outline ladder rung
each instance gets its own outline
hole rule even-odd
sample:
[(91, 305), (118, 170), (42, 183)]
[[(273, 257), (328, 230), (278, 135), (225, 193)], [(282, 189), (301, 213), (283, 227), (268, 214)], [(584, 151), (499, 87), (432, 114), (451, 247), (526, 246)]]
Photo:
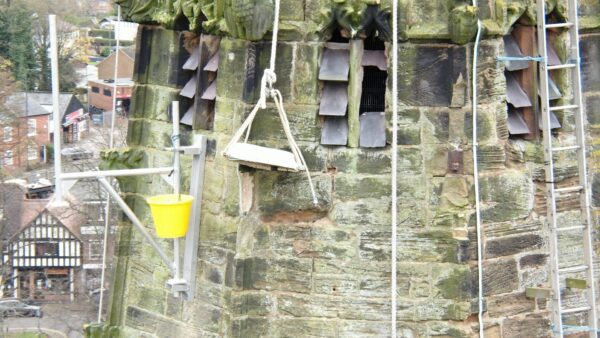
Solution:
[(583, 188), (582, 186), (572, 186), (574, 187), (570, 187), (555, 189), (554, 192), (558, 194), (564, 194), (574, 192), (578, 192), (584, 189)]
[(580, 146), (576, 145), (572, 145), (574, 146), (570, 146), (558, 147), (552, 148), (552, 151), (557, 152), (562, 151), (575, 150), (580, 149)]
[(576, 266), (565, 268), (560, 268), (559, 271), (561, 273), (573, 273), (585, 271), (589, 268), (588, 267), (587, 265), (579, 265), (581, 266)]
[(565, 110), (576, 109), (580, 106), (576, 105), (563, 105), (561, 106), (554, 106), (549, 108), (550, 111), (556, 111)]
[(571, 22), (566, 22), (562, 23), (558, 23), (546, 24), (545, 26), (547, 29), (552, 28), (557, 28), (572, 27), (574, 24)]
[(578, 226), (562, 227), (556, 228), (556, 230), (561, 232), (565, 231), (582, 230), (586, 229), (586, 226), (584, 225), (576, 225)]
[(556, 65), (552, 66), (548, 66), (547, 69), (550, 70), (564, 69), (569, 68), (574, 68), (578, 65), (574, 63), (566, 63), (564, 64)]
[(582, 307), (566, 309), (561, 310), (561, 314), (567, 314), (581, 312), (589, 311), (591, 309), (589, 306), (586, 306)]

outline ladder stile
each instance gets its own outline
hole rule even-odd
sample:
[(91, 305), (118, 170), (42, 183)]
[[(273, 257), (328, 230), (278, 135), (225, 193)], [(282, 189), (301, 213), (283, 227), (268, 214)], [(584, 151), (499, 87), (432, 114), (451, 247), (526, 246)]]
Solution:
[[(539, 62), (540, 76), (541, 117), (542, 123), (547, 201), (547, 223), (550, 236), (549, 241), (551, 278), (551, 283), (553, 291), (552, 306), (552, 318), (555, 336), (563, 338), (565, 334), (565, 329), (562, 316), (568, 314), (587, 313), (587, 329), (590, 338), (595, 337), (598, 330), (595, 300), (595, 290), (593, 260), (591, 205), (591, 194), (588, 179), (585, 137), (585, 123), (582, 97), (577, 4), (577, 0), (567, 0), (569, 22), (546, 24), (545, 5), (545, 0), (537, 0), (537, 21), (538, 51), (543, 61)], [(575, 129), (576, 145), (553, 147), (550, 116), (552, 111), (565, 111), (572, 110), (575, 114)], [(573, 186), (557, 188), (555, 182), (553, 153), (571, 150), (577, 152), (579, 182)], [(575, 308), (563, 308), (560, 284), (565, 274), (583, 272), (588, 286), (584, 289), (587, 305)], [(559, 232), (580, 231), (583, 235), (583, 260), (578, 262), (570, 262), (577, 265), (559, 268)], [(550, 107), (549, 82), (549, 71), (558, 69), (572, 72), (571, 76), (573, 93), (573, 101), (559, 106)], [(547, 57), (547, 29), (564, 28), (568, 29), (569, 36), (567, 49), (569, 62), (561, 65), (548, 66)], [(558, 227), (556, 197), (560, 195), (579, 191), (581, 218), (579, 225), (563, 227)]]

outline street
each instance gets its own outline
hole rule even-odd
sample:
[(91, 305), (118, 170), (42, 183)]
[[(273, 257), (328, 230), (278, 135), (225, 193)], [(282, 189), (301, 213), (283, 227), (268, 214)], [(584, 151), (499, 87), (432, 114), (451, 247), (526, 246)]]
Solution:
[(19, 332), (37, 332), (41, 331), (53, 338), (74, 338), (83, 337), (83, 325), (94, 322), (96, 318), (96, 307), (93, 303), (67, 303), (43, 304), (42, 307), (43, 314), (42, 318), (29, 317), (0, 319), (1, 337), (5, 334)]

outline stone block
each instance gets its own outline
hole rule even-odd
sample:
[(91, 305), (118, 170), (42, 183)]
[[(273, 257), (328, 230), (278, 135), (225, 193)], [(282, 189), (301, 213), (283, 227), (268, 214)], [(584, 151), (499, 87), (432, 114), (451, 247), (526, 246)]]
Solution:
[(281, 294), (278, 298), (278, 311), (280, 315), (296, 317), (307, 317), (330, 318), (334, 318), (338, 316), (339, 309), (332, 297), (325, 296), (290, 294)]
[(420, 262), (458, 263), (466, 261), (467, 248), (466, 244), (453, 238), (453, 234), (451, 230), (429, 230), (427, 231), (417, 230), (411, 231), (401, 231), (398, 236), (398, 242), (403, 243), (398, 252), (399, 260), (419, 261)]
[(298, 173), (278, 173), (261, 171), (256, 173), (255, 182), (257, 188), (256, 195), (259, 210), (264, 215), (270, 215), (275, 213), (284, 212), (310, 211), (323, 212), (327, 210), (331, 202), (332, 184), (332, 180), (328, 175), (314, 176), (313, 181), (319, 203), (316, 207), (313, 203), (312, 197), (306, 177), (302, 174)]
[(504, 65), (496, 60), (496, 56), (504, 54), (501, 44), (501, 39), (496, 40), (486, 40), (480, 45), (479, 54), (479, 63), (477, 73), (481, 75), (477, 78), (478, 98), (478, 103), (483, 104), (490, 103), (499, 101), (503, 101), (506, 91), (506, 82), (504, 72)]
[(338, 202), (334, 203), (334, 204), (328, 215), (334, 221), (340, 226), (356, 228), (357, 227), (384, 228), (389, 226), (391, 219), (389, 198), (385, 199), (367, 199), (365, 198), (358, 201)]
[(338, 336), (345, 337), (367, 337), (371, 338), (380, 337), (385, 337), (390, 336), (390, 329), (386, 322), (357, 321), (340, 321), (338, 329)]
[(142, 26), (142, 29), (149, 29), (151, 37), (149, 46), (143, 46), (143, 48), (150, 50), (148, 64), (144, 75), (140, 74), (137, 80), (141, 83), (151, 84), (179, 88), (184, 86), (190, 75), (188, 71), (182, 70), (183, 65), (189, 56), (189, 54), (183, 46), (183, 37), (179, 32), (156, 27), (157, 26)]
[(580, 36), (580, 45), (582, 60), (581, 59), (582, 90), (585, 92), (600, 91), (600, 66), (597, 61), (598, 57), (600, 54), (600, 35), (596, 34), (590, 34)]
[(408, 125), (408, 124), (398, 125), (398, 145), (417, 145), (421, 144), (421, 128), (418, 124), (414, 124)]
[(425, 143), (429, 144), (432, 143), (444, 143), (448, 142), (449, 134), (450, 120), (450, 116), (448, 111), (429, 111), (425, 113), (427, 123), (425, 123)]
[[(512, 292), (519, 289), (519, 278), (517, 264), (514, 259), (510, 258), (511, 259), (504, 259), (488, 261), (484, 262), (483, 291), (485, 296), (495, 295)], [(473, 285), (473, 293), (477, 295), (478, 289), (477, 276), (477, 272), (473, 271), (472, 275), (474, 278), (472, 285)]]
[(400, 70), (399, 79), (399, 100), (407, 105), (438, 107), (446, 107), (450, 105), (453, 94), (453, 86), (461, 74), (466, 74), (466, 48), (449, 45), (400, 44), (399, 49)]
[(423, 170), (423, 159), (421, 149), (417, 148), (408, 148), (402, 147), (398, 149), (398, 173), (402, 175), (408, 175), (421, 174)]
[[(143, 118), (170, 122), (170, 118), (167, 112), (169, 111), (172, 101), (180, 101), (183, 99), (179, 94), (180, 89), (157, 85), (152, 85), (136, 85), (133, 93), (132, 94), (133, 109), (131, 110), (135, 118)], [(184, 112), (186, 111), (186, 107), (180, 104), (180, 116), (182, 117)]]
[(535, 315), (529, 315), (525, 317), (518, 316), (507, 318), (502, 322), (503, 330), (503, 338), (535, 337), (544, 338), (550, 338), (554, 336), (552, 333), (549, 319), (547, 315), (543, 314), (537, 314)]
[(252, 258), (241, 259), (236, 262), (236, 285), (245, 290), (268, 290), (291, 291), (299, 293), (310, 293), (311, 287), (312, 258), (302, 258), (298, 259), (294, 258), (269, 259), (254, 257)]
[(320, 294), (336, 296), (343, 295), (355, 295), (359, 289), (360, 284), (355, 276), (347, 275), (319, 275), (315, 274), (313, 277), (314, 283), (314, 289), (316, 293)]
[[(271, 47), (271, 43), (267, 42), (254, 42), (248, 50), (248, 56), (246, 64), (247, 73), (244, 88), (244, 101), (248, 103), (256, 103), (260, 95), (260, 85), (264, 70), (269, 67)], [(284, 102), (292, 102), (292, 85), (293, 63), (290, 61), (294, 59), (294, 44), (280, 42), (277, 46), (277, 52), (276, 67), (277, 81), (273, 86), (280, 91), (283, 98)], [(239, 81), (239, 70), (244, 68), (233, 69), (231, 74), (233, 77), (231, 81)], [(219, 71), (219, 81), (221, 81), (221, 71)], [(230, 81), (225, 83), (229, 85)], [(266, 101), (272, 102), (270, 99)]]
[(304, 21), (304, 1), (285, 0), (282, 1), (280, 7), (281, 15), (280, 20), (285, 21)]
[(480, 170), (498, 170), (506, 168), (506, 155), (505, 148), (501, 145), (493, 144), (495, 145), (480, 145), (477, 152), (479, 167)]
[(481, 178), (481, 199), (485, 203), (482, 212), (482, 220), (485, 222), (501, 222), (524, 218), (528, 216), (533, 209), (534, 193), (534, 186), (528, 173), (516, 171), (507, 171), (500, 174), (493, 173), (493, 176), (485, 176)]
[(520, 258), (519, 263), (519, 265), (521, 269), (528, 268), (538, 268), (545, 265), (547, 261), (548, 255), (546, 254), (530, 254)]
[[(316, 44), (299, 44), (296, 46), (294, 67), (293, 86), (293, 91), (294, 103), (299, 104), (304, 104), (317, 105), (319, 101), (318, 74), (319, 53), (320, 45)], [(292, 2), (300, 4), (302, 2), (294, 1)]]
[(531, 251), (540, 248), (544, 243), (544, 239), (538, 234), (531, 233), (533, 234), (524, 234), (517, 236), (505, 237), (488, 240), (485, 245), (486, 254), (486, 258), (492, 258), (511, 255), (526, 251)]
[(339, 175), (335, 177), (335, 196), (336, 200), (346, 201), (351, 200), (359, 200), (365, 198), (372, 198), (376, 199), (390, 196), (391, 192), (390, 180), (386, 177), (361, 177), (345, 175)]
[(523, 313), (533, 312), (536, 308), (534, 299), (530, 299), (526, 297), (524, 292), (518, 292), (520, 293), (507, 294), (489, 297), (487, 301), (487, 311), (489, 316), (494, 318), (507, 317)]
[(399, 107), (398, 119), (398, 123), (401, 124), (414, 124), (419, 122), (421, 114), (420, 110), (416, 108), (405, 108)]
[(586, 111), (588, 123), (592, 125), (600, 125), (600, 96), (586, 96), (585, 99)]
[(273, 329), (272, 324), (270, 320), (264, 317), (244, 317), (240, 318), (232, 319), (231, 328), (231, 337), (270, 337), (270, 333)]
[(466, 301), (471, 300), (472, 292), (472, 279), (471, 272), (468, 266), (435, 265), (432, 269), (434, 289), (435, 291), (433, 297), (440, 298)]
[(429, 145), (422, 150), (425, 172), (426, 173), (431, 176), (438, 177), (445, 176), (448, 171), (448, 150), (447, 146), (443, 145)]
[(334, 338), (338, 337), (337, 331), (338, 329), (338, 322), (330, 319), (309, 319), (287, 318), (280, 318), (274, 323), (275, 329), (273, 333), (272, 331), (273, 336), (284, 338), (309, 337), (322, 337), (324, 338), (329, 337)]
[(273, 312), (276, 301), (273, 295), (261, 292), (257, 293), (253, 292), (240, 294), (233, 292), (231, 300), (232, 305), (231, 308), (235, 316), (251, 316), (249, 317), (267, 316)]
[(421, 301), (416, 304), (414, 320), (422, 321), (445, 320), (465, 320), (470, 314), (470, 302), (458, 302), (449, 300), (435, 299), (429, 299), (427, 300)]
[(361, 258), (370, 261), (386, 261), (390, 259), (390, 244), (389, 246), (391, 234), (392, 233), (383, 231), (378, 232), (376, 231), (369, 231), (360, 233), (360, 238), (359, 253)]
[[(316, 142), (320, 137), (321, 131), (318, 125), (317, 116), (318, 112), (316, 106), (293, 106), (287, 105), (286, 111), (291, 131), (296, 141)], [(275, 142), (278, 148), (284, 146), (289, 149), (288, 142), (280, 119), (276, 108), (272, 107), (267, 109), (259, 111), (256, 116), (252, 125), (250, 137), (250, 141), (257, 140)]]
[[(255, 74), (253, 70), (250, 74), (246, 64), (247, 58), (247, 53), (250, 53), (249, 43), (245, 41), (227, 38), (222, 38), (220, 43), (219, 52), (219, 68), (217, 86), (217, 92), (220, 98), (225, 99), (241, 100), (244, 96), (245, 83), (249, 81), (254, 82), (254, 77), (260, 78), (263, 74)], [(248, 56), (248, 62), (257, 61)], [(245, 77), (241, 79), (240, 77), (245, 71)], [(248, 102), (253, 104), (256, 102)]]
[[(483, 105), (479, 107), (477, 115), (477, 130), (478, 142), (485, 144), (489, 142), (493, 144), (497, 143), (497, 117), (496, 113), (497, 107), (496, 105)], [(467, 112), (465, 115), (464, 124), (464, 132), (468, 137), (472, 137), (473, 131), (473, 116), (471, 112)]]
[(358, 149), (357, 157), (356, 162), (356, 169), (357, 173), (364, 174), (389, 174), (391, 171), (391, 155), (389, 151), (365, 149)]

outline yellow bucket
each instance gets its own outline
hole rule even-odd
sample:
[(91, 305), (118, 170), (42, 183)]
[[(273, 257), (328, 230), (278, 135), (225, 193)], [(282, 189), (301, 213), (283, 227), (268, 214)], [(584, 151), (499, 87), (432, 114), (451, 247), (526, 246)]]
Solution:
[(150, 207), (156, 231), (158, 237), (163, 238), (176, 238), (185, 236), (188, 227), (193, 197), (189, 195), (183, 195), (167, 194), (150, 197), (146, 200)]

